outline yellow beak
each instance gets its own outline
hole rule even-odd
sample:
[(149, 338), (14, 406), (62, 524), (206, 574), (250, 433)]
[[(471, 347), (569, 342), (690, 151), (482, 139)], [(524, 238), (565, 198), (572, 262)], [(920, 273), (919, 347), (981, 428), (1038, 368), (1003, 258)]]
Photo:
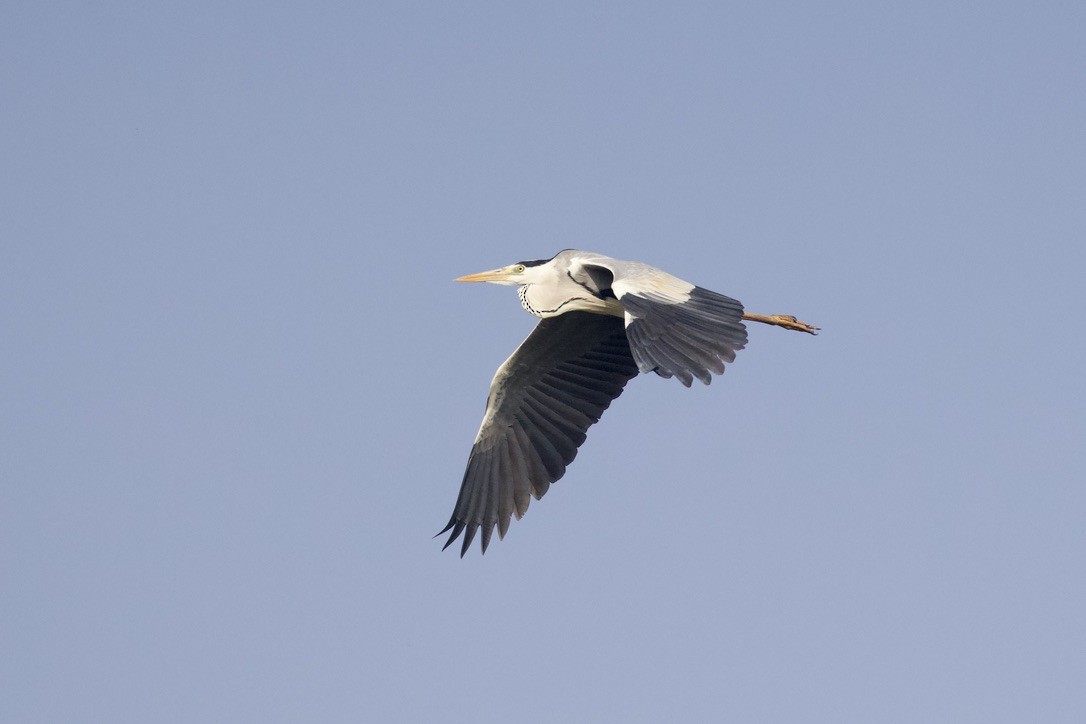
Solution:
[(462, 282), (498, 282), (507, 281), (512, 271), (512, 267), (505, 267), (503, 268), (463, 276), (455, 279), (455, 281)]

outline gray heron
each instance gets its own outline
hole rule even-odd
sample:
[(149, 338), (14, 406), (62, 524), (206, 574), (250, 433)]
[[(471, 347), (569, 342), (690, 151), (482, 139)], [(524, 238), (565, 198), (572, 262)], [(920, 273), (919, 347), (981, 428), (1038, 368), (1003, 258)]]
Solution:
[(639, 371), (677, 379), (688, 388), (695, 378), (708, 386), (714, 373), (719, 375), (748, 341), (744, 319), (814, 334), (819, 329), (786, 315), (747, 314), (739, 301), (687, 282), (644, 263), (618, 260), (595, 253), (567, 249), (548, 260), (524, 261), (498, 269), (460, 277), (455, 280), (517, 286), (522, 307), (541, 320), (527, 338), (498, 369), (492, 381), (482, 424), (474, 441), (453, 514), (439, 536), (451, 530), (445, 549), (462, 535), (461, 558), (481, 529), (481, 551), (486, 552), (495, 528), (503, 539), (514, 515), (519, 520), (527, 510), (532, 496), (539, 500), (573, 460), (589, 429)]

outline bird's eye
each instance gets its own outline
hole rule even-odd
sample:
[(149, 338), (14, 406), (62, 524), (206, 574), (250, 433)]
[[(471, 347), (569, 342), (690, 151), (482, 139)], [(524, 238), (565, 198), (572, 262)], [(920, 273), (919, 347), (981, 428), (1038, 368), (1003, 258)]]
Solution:
[(526, 268), (523, 264), (519, 264), (515, 265), (513, 270), (514, 272), (519, 274), (525, 272)]

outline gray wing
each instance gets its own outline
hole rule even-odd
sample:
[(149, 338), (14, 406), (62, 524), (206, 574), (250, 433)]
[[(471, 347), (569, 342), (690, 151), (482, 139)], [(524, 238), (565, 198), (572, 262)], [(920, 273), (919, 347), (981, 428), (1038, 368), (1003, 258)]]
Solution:
[(541, 320), (526, 340), (499, 369), (492, 382), (483, 423), (471, 451), (455, 508), (447, 526), (436, 535), (451, 531), (445, 549), (464, 533), (460, 556), (464, 556), (478, 530), (482, 529), (481, 549), (485, 552), (496, 525), (503, 538), (514, 514), (518, 519), (527, 511), (531, 497), (542, 498), (551, 483), (560, 479), (586, 437), (586, 433), (637, 372), (621, 318), (577, 311)]
[(713, 373), (723, 374), (726, 362), (733, 362), (737, 352), (747, 344), (747, 333), (743, 321), (743, 306), (738, 300), (691, 284), (644, 263), (619, 261), (598, 255), (585, 255), (571, 262), (570, 276), (601, 296), (614, 295), (624, 310), (627, 335), (632, 354), (640, 370), (646, 372), (652, 371), (665, 378), (675, 377), (688, 388), (695, 377), (705, 384), (710, 384)]

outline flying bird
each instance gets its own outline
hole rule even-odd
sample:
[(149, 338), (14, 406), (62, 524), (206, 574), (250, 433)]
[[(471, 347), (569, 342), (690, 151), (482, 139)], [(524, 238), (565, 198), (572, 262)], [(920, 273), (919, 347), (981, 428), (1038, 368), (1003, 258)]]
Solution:
[(532, 496), (539, 500), (573, 460), (589, 429), (639, 371), (677, 379), (688, 388), (695, 378), (708, 386), (714, 373), (719, 375), (747, 343), (746, 319), (816, 335), (818, 328), (786, 315), (758, 315), (745, 312), (739, 301), (687, 282), (644, 263), (618, 260), (596, 253), (567, 249), (548, 260), (524, 261), (498, 269), (460, 277), (455, 280), (517, 286), (522, 307), (541, 320), (528, 337), (498, 369), (492, 381), (483, 421), (473, 444), (453, 514), (440, 535), (452, 531), (443, 548), (447, 548), (462, 534), (461, 558), (481, 529), (481, 551), (486, 552), (495, 528), (503, 539), (514, 515), (519, 520), (527, 510)]

